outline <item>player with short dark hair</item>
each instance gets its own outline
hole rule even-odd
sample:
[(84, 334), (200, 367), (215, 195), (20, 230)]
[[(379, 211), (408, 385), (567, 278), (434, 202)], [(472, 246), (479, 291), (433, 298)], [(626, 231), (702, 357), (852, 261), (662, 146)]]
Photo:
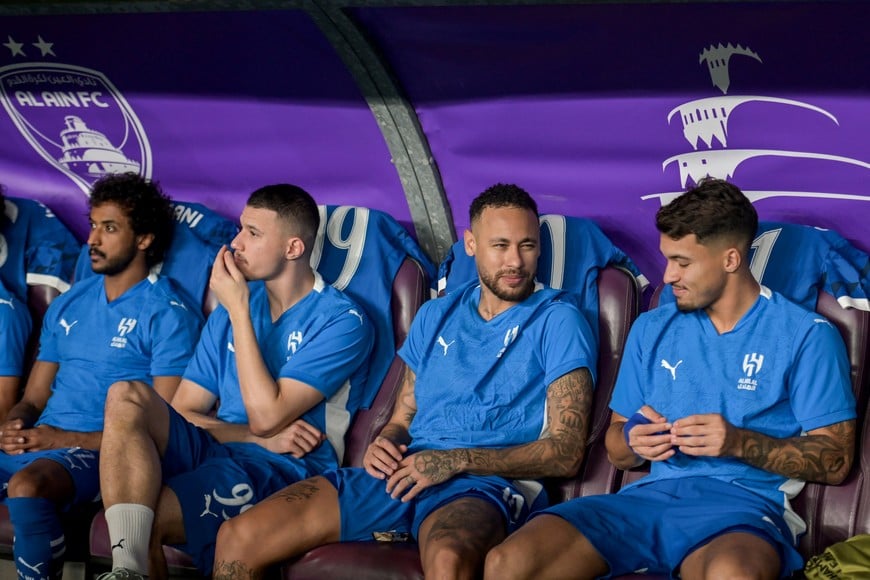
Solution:
[(515, 185), (498, 184), (481, 194), (471, 205), (471, 229), (464, 233), (466, 251), (475, 258), (479, 278), (444, 297), (425, 303), (416, 315), (408, 337), (398, 354), (408, 366), (392, 417), (366, 452), (363, 468), (341, 468), (291, 486), (222, 526), (219, 532), (214, 579), (259, 577), (267, 566), (328, 542), (413, 537), (419, 542), (424, 573), (429, 577), (469, 577), (480, 572), (487, 551), (547, 500), (537, 478), (574, 475), (583, 461), (597, 352), (588, 324), (565, 294), (534, 282), (540, 247), (537, 207), (530, 195)]
[[(211, 315), (170, 407), (138, 382), (121, 382), (111, 387), (106, 406), (106, 427), (101, 450), (101, 487), (113, 551), (113, 570), (103, 577), (113, 579), (162, 578), (168, 573), (161, 545), (172, 543), (191, 555), (205, 575), (211, 570), (215, 539), (220, 525), (286, 485), (340, 465), (344, 435), (366, 383), (368, 358), (374, 342), (372, 324), (360, 307), (325, 281), (309, 264), (319, 223), (319, 210), (309, 194), (297, 186), (278, 184), (257, 189), (250, 197), (241, 215), (242, 230), (232, 242), (232, 251), (222, 247), (215, 260), (209, 285), (222, 304)], [(216, 416), (209, 414), (220, 400)]]
[(795, 304), (756, 282), (749, 268), (748, 251), (757, 227), (756, 210), (736, 186), (709, 178), (658, 211), (661, 251), (667, 261), (663, 281), (672, 287), (676, 301), (642, 314), (631, 328), (610, 406), (614, 413), (605, 440), (611, 462), (623, 470), (651, 461), (651, 474), (613, 494), (580, 498), (539, 511), (525, 526), (489, 553), (486, 576), (501, 579), (550, 577), (587, 578), (618, 576), (639, 570), (687, 578), (785, 578), (803, 565), (795, 546), (806, 526), (788, 503), (808, 480), (837, 485), (848, 475), (853, 459), (856, 414), (847, 356), (839, 333), (826, 319)]

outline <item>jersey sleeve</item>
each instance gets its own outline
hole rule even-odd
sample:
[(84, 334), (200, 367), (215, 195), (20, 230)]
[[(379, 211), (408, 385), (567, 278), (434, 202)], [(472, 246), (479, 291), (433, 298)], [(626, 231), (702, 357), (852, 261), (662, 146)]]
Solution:
[(846, 240), (830, 230), (827, 234), (834, 239), (830, 251), (826, 254), (824, 264), (824, 279), (823, 290), (833, 295), (844, 308), (854, 308), (862, 310), (870, 310), (870, 256), (853, 246)]
[(556, 302), (550, 306), (545, 331), (542, 335), (541, 352), (546, 384), (550, 384), (563, 375), (578, 368), (588, 368), (595, 381), (597, 362), (597, 345), (587, 322), (577, 309), (568, 303)]
[(374, 339), (372, 324), (367, 316), (360, 317), (358, 310), (349, 308), (334, 315), (310, 340), (306, 340), (298, 350), (285, 363), (279, 372), (279, 378), (287, 378), (300, 381), (316, 389), (328, 398), (338, 391), (348, 378), (367, 361), (372, 350)]
[(221, 305), (209, 317), (202, 331), (191, 358), (184, 371), (183, 378), (192, 382), (207, 390), (216, 396), (220, 397), (218, 369), (223, 368), (221, 349), (225, 352), (228, 347), (226, 329), (229, 324), (227, 313)]
[(794, 363), (788, 377), (791, 406), (794, 414), (804, 431), (808, 431), (856, 418), (855, 401), (851, 388), (850, 367), (844, 344), (837, 330), (826, 320), (816, 313), (807, 313), (811, 326), (799, 339), (795, 352)]
[(642, 314), (635, 322), (629, 332), (610, 403), (610, 408), (615, 412), (625, 417), (630, 417), (645, 404), (644, 386), (646, 379), (643, 372), (643, 357), (642, 340), (644, 328), (644, 318)]
[[(432, 300), (423, 304), (416, 314), (413, 320), (407, 337), (397, 354), (414, 373), (418, 373), (427, 344), (427, 337), (432, 335), (429, 331), (430, 321), (430, 313), (436, 301)], [(448, 298), (439, 298), (436, 300), (445, 300)]]
[(26, 280), (28, 285), (41, 284), (51, 286), (62, 292), (69, 288), (79, 251), (80, 244), (66, 227), (46, 206), (39, 204), (40, 211), (35, 212), (33, 223), (28, 229), (25, 256)]
[(59, 363), (60, 359), (57, 342), (58, 333), (61, 329), (59, 321), (60, 317), (61, 306), (67, 297), (65, 294), (53, 300), (47, 309), (43, 319), (39, 337), (39, 349), (37, 357), (38, 361)]
[(5, 293), (2, 304), (0, 304), (0, 337), (2, 337), (2, 348), (0, 348), (0, 376), (21, 376), (26, 347), (31, 328), (31, 320), (26, 307), (9, 293)]
[(201, 325), (201, 320), (196, 312), (178, 300), (168, 299), (160, 305), (160, 309), (152, 319), (151, 342), (151, 376), (182, 376), (192, 356), (199, 336)]

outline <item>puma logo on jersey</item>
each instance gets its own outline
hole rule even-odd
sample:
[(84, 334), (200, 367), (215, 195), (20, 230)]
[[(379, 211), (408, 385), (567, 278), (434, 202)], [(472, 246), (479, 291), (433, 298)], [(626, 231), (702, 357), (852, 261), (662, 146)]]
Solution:
[(437, 344), (443, 348), (443, 355), (446, 356), (448, 352), (450, 346), (455, 343), (455, 340), (451, 341), (452, 342), (447, 343), (443, 337), (443, 336), (439, 335), (437, 339)]
[(187, 308), (185, 304), (180, 302), (170, 300), (169, 305), (174, 306), (182, 308), (183, 310), (187, 310)]
[(15, 309), (14, 304), (11, 300), (1, 299), (0, 300), (0, 304), (4, 304), (7, 305), (14, 310)]
[(349, 309), (348, 313), (355, 316), (360, 320), (360, 324), (363, 325), (364, 321), (363, 317), (358, 311), (354, 309)]
[(71, 324), (64, 319), (62, 317), (59, 323), (65, 331), (65, 335), (68, 336), (73, 326), (77, 324), (77, 320), (72, 322)]
[(661, 367), (666, 369), (670, 371), (673, 380), (677, 379), (676, 378), (676, 370), (683, 362), (683, 360), (679, 360), (675, 365), (671, 365), (667, 360), (663, 359), (661, 361)]

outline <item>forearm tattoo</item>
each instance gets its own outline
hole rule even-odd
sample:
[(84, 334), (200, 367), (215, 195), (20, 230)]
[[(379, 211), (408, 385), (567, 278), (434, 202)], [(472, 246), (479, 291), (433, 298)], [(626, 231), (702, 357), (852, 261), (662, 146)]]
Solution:
[(855, 420), (838, 423), (826, 428), (827, 433), (810, 435), (785, 439), (776, 439), (754, 432), (746, 432), (742, 444), (742, 461), (766, 470), (792, 478), (824, 483), (839, 483), (845, 478), (851, 466), (855, 434)]
[(562, 477), (574, 475), (582, 460), (588, 435), (589, 419), (592, 403), (592, 380), (588, 369), (582, 368), (568, 373), (551, 383), (547, 392), (548, 435), (531, 443), (503, 449), (466, 449), (420, 452), (415, 459), (415, 468), (430, 477), (449, 476), (460, 471), (482, 474), (495, 474), (510, 478), (521, 478)]

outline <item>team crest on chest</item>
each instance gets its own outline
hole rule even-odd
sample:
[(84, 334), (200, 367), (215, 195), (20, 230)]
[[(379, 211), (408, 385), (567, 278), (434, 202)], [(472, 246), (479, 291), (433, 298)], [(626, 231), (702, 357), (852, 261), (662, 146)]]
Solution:
[(748, 353), (744, 355), (742, 366), (742, 370), (745, 376), (738, 379), (737, 390), (756, 391), (758, 385), (757, 376), (764, 364), (764, 355), (757, 353)]
[(289, 333), (287, 341), (287, 356), (286, 360), (289, 360), (297, 351), (301, 344), (303, 340), (303, 335), (301, 331), (296, 330)]
[(137, 320), (133, 318), (125, 318), (127, 317), (121, 319), (117, 329), (118, 335), (112, 338), (110, 346), (114, 348), (126, 348), (128, 340), (126, 335), (133, 331), (137, 323)]

